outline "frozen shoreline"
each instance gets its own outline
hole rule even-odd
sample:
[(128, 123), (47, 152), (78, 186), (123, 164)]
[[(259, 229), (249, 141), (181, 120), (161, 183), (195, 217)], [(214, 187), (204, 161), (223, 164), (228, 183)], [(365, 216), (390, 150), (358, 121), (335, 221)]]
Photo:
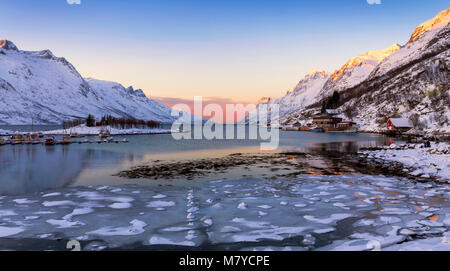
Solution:
[[(63, 129), (48, 131), (43, 132), (43, 134), (48, 135), (67, 135), (75, 133), (79, 135), (98, 135), (102, 129), (102, 127), (88, 127), (84, 125), (74, 127), (67, 129)], [(153, 128), (151, 129), (147, 128), (143, 129), (138, 128), (124, 129), (110, 128), (112, 127), (106, 126), (107, 130), (110, 131), (110, 135), (122, 135), (145, 134), (168, 134), (172, 132), (172, 130), (168, 129)]]
[[(413, 135), (411, 136), (418, 135), (442, 135), (449, 134), (450, 132), (450, 128), (448, 127), (432, 127), (434, 128), (430, 128), (422, 130), (411, 129), (411, 130), (405, 133), (405, 135)], [(381, 127), (378, 125), (369, 125), (361, 124), (360, 123), (361, 127), (358, 132), (371, 133), (378, 133), (382, 134), (386, 132), (387, 131), (386, 127)]]
[(405, 144), (399, 145), (393, 144), (377, 150), (366, 150), (358, 152), (359, 156), (371, 161), (382, 163), (387, 167), (393, 167), (392, 163), (399, 163), (403, 165), (402, 173), (403, 173), (413, 178), (418, 178), (426, 180), (431, 179), (435, 179), (439, 181), (450, 182), (450, 145), (447, 143), (431, 143), (431, 147), (427, 148), (422, 147), (425, 144)]
[[(84, 125), (74, 127), (67, 129), (62, 129), (46, 131), (34, 131), (37, 132), (41, 132), (45, 135), (65, 135), (76, 134), (85, 136), (94, 135), (98, 135), (102, 128), (103, 127), (88, 127)], [(170, 129), (152, 128), (152, 129), (147, 128), (143, 129), (139, 128), (124, 129), (120, 129), (108, 127), (108, 132), (109, 130), (111, 135), (128, 135), (151, 134), (169, 134), (173, 132), (177, 132), (179, 131), (174, 131)], [(0, 135), (12, 135), (16, 133), (15, 131), (1, 130), (0, 128)]]

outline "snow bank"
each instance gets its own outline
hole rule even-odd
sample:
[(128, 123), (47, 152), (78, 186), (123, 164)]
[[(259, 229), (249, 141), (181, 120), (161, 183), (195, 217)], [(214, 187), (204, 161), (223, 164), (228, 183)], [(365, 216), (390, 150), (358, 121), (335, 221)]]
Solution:
[[(48, 131), (43, 132), (44, 134), (51, 135), (67, 135), (73, 133), (84, 135), (98, 135), (102, 128), (103, 127), (88, 127), (83, 124), (82, 125), (70, 128), (71, 129), (64, 129)], [(111, 135), (147, 134), (161, 134), (170, 133), (173, 131), (169, 129), (162, 129), (158, 128), (150, 129), (140, 129), (136, 128), (128, 129), (120, 129), (107, 127)]]
[(368, 155), (368, 159), (379, 159), (392, 162), (398, 162), (409, 168), (409, 175), (414, 177), (429, 178), (434, 177), (441, 180), (449, 182), (450, 180), (450, 145), (446, 143), (432, 143), (430, 148), (423, 148), (423, 144), (419, 144), (397, 145), (393, 144), (383, 150), (373, 151), (363, 151), (359, 153)]
[(5, 130), (0, 129), (0, 135), (10, 135), (15, 133), (13, 131)]

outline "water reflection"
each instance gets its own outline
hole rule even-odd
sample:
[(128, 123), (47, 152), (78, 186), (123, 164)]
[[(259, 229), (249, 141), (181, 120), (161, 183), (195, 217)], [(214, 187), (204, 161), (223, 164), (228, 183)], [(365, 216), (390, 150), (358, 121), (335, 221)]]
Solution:
[[(74, 144), (67, 146), (19, 145), (0, 146), (0, 195), (19, 195), (70, 186), (105, 185), (121, 185), (129, 183), (138, 183), (112, 176), (122, 170), (128, 169), (136, 165), (147, 164), (157, 159), (167, 161), (212, 158), (239, 152), (244, 153), (254, 153), (259, 151), (259, 140), (175, 140), (169, 135), (136, 135), (126, 137), (130, 142), (126, 144)], [(297, 132), (280, 131), (280, 147), (278, 151), (297, 149), (302, 151), (309, 150), (312, 154), (332, 151), (341, 152), (355, 151), (362, 146), (371, 146), (385, 143), (386, 138), (372, 134), (344, 134)], [(319, 167), (327, 166), (333, 169), (338, 166), (326, 164)], [(31, 129), (29, 127), (21, 127), (23, 131)], [(125, 137), (114, 136), (118, 141)], [(245, 172), (250, 175), (257, 172)], [(231, 173), (226, 177), (233, 178)], [(20, 127), (9, 127), (18, 129)]]
[(80, 173), (85, 169), (90, 167), (93, 161), (106, 160), (111, 164), (117, 163), (124, 158), (124, 154), (120, 153), (91, 149), (83, 149), (71, 148), (71, 146), (53, 146), (47, 147), (41, 146), (19, 145), (17, 146), (5, 146), (0, 149), (0, 195), (12, 195), (32, 193), (50, 189), (65, 187), (69, 186), (74, 183)]
[(362, 138), (354, 138), (354, 140), (350, 140), (347, 138), (342, 139), (342, 141), (322, 142), (314, 142), (309, 144), (305, 146), (298, 147), (294, 146), (284, 146), (280, 148), (283, 152), (305, 152), (330, 155), (335, 154), (349, 153), (353, 153), (357, 152), (360, 148), (364, 148), (382, 146), (393, 140), (392, 138), (379, 137), (375, 137), (369, 140)]

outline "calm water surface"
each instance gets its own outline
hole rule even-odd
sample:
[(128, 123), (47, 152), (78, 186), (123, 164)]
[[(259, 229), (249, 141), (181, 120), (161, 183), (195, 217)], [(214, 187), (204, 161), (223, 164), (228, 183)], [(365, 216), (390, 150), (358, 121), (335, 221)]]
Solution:
[[(163, 160), (172, 161), (219, 157), (234, 153), (259, 153), (261, 140), (174, 140), (170, 134), (156, 134), (152, 135), (114, 136), (114, 138), (119, 140), (127, 138), (129, 143), (106, 143), (74, 144), (66, 146), (22, 145), (12, 145), (0, 146), (0, 195), (18, 195), (37, 192), (71, 186), (108, 185), (117, 185), (134, 184), (150, 186), (160, 183), (153, 181), (131, 180), (112, 176), (120, 171), (128, 169), (134, 166), (150, 164), (155, 160)], [(382, 144), (386, 138), (373, 134), (359, 134), (319, 133), (280, 131), (280, 147), (275, 151), (280, 151), (288, 149), (305, 149), (317, 143), (340, 142), (353, 142), (357, 145), (364, 146)], [(0, 127), (0, 129), (18, 131), (31, 131), (31, 126)], [(34, 130), (50, 130), (60, 127), (54, 126), (35, 126)], [(96, 136), (86, 138), (96, 140)]]

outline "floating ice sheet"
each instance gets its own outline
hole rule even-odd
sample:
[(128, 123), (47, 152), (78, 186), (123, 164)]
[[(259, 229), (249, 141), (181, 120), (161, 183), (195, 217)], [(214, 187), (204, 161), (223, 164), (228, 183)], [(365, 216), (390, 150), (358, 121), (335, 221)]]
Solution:
[[(404, 179), (365, 175), (353, 176), (305, 176), (295, 179), (277, 180), (246, 179), (226, 181), (206, 182), (191, 188), (159, 189), (133, 186), (109, 187), (88, 187), (68, 188), (46, 193), (16, 197), (6, 196), (0, 203), (0, 238), (36, 238), (53, 240), (59, 238), (83, 240), (88, 243), (102, 241), (86, 248), (116, 248), (138, 244), (158, 248), (162, 246), (201, 247), (205, 245), (219, 249), (260, 250), (299, 250), (322, 249), (347, 250), (367, 250), (367, 243), (372, 240), (379, 241), (383, 249), (416, 249), (421, 247), (443, 249), (449, 245), (435, 240), (436, 235), (447, 236), (450, 223), (450, 188), (448, 184), (420, 184)], [(2, 246), (0, 241), (0, 249), (8, 249)]]

